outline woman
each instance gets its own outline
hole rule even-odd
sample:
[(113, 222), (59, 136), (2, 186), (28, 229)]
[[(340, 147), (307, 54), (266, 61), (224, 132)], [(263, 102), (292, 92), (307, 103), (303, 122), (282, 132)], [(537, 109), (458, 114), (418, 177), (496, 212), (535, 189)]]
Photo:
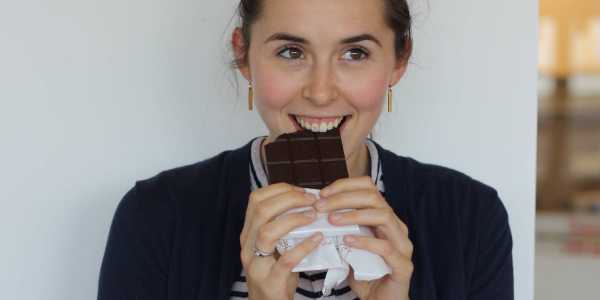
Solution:
[[(367, 282), (354, 281), (352, 275), (332, 292), (335, 299), (513, 299), (512, 239), (506, 211), (495, 190), (459, 172), (397, 156), (367, 138), (382, 111), (387, 93), (389, 110), (391, 106), (391, 89), (403, 76), (411, 51), (410, 16), (406, 0), (303, 0), (243, 0), (238, 7), (242, 25), (231, 34), (236, 66), (249, 84), (250, 110), (254, 103), (269, 132), (267, 137), (256, 138), (241, 148), (225, 152), (199, 163), (163, 172), (155, 177), (139, 182), (124, 197), (115, 213), (101, 270), (99, 299), (299, 299), (321, 298), (323, 272), (295, 273), (291, 271), (323, 238), (318, 233), (281, 257), (274, 252), (276, 241), (293, 229), (312, 222), (316, 211), (329, 213), (329, 221), (334, 225), (359, 224), (374, 228), (375, 237), (345, 236), (345, 243), (380, 255), (393, 271), (379, 280)], [(324, 131), (339, 125), (350, 178), (339, 180), (321, 190), (321, 200), (308, 196), (299, 188), (285, 184), (268, 185), (263, 164), (265, 146), (281, 134), (301, 130)], [(304, 206), (315, 207), (310, 213), (276, 217), (289, 209)], [(357, 209), (343, 214), (332, 213), (343, 208)]]

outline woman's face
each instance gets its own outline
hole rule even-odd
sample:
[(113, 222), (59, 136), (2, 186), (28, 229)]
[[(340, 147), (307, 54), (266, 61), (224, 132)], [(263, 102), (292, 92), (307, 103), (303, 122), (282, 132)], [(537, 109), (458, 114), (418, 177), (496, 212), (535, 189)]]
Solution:
[[(255, 104), (260, 115), (270, 131), (269, 142), (281, 134), (306, 129), (316, 131), (324, 131), (336, 126), (343, 119), (340, 128), (346, 158), (350, 158), (364, 146), (364, 141), (377, 120), (381, 111), (388, 86), (396, 83), (404, 73), (405, 63), (395, 58), (394, 33), (384, 22), (384, 1), (344, 0), (264, 0), (262, 13), (251, 29), (251, 41), (248, 56), (248, 65), (240, 69), (244, 77), (252, 82)], [(233, 45), (238, 55), (242, 39), (240, 30), (236, 29), (233, 36)]]

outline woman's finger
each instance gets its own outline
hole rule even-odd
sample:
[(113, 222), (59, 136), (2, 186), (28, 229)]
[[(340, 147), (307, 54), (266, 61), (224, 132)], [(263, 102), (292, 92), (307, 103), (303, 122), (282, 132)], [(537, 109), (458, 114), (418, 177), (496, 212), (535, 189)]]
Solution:
[[(259, 228), (272, 220), (276, 217), (291, 209), (312, 206), (316, 200), (316, 196), (306, 193), (292, 190), (274, 196), (270, 198), (263, 200), (255, 205), (254, 212), (252, 215), (247, 215), (245, 219), (249, 219), (246, 239), (243, 242), (242, 248), (245, 249), (245, 254), (246, 258), (250, 258), (253, 252)], [(261, 249), (264, 251), (269, 251), (266, 249)]]
[(320, 197), (328, 197), (334, 194), (347, 191), (351, 191), (355, 190), (366, 189), (377, 190), (377, 187), (373, 183), (372, 178), (368, 176), (363, 176), (361, 177), (343, 178), (335, 181), (331, 184), (320, 191)]
[(399, 219), (391, 208), (386, 209), (363, 209), (346, 212), (335, 212), (330, 214), (329, 218), (329, 222), (334, 225), (348, 225), (353, 224), (369, 226), (376, 228), (376, 230), (381, 232), (399, 249), (404, 251), (405, 250), (406, 241), (408, 241), (408, 230), (406, 225)]
[(252, 227), (259, 227), (269, 222), (278, 216), (292, 209), (312, 206), (316, 200), (316, 197), (310, 193), (300, 192), (293, 190), (269, 198), (262, 201), (255, 206), (253, 214), (251, 216)]
[(250, 194), (248, 202), (247, 211), (247, 215), (251, 215), (254, 213), (254, 209), (263, 201), (280, 195), (294, 191), (300, 193), (304, 193), (304, 189), (285, 183), (277, 183), (254, 191)]
[[(246, 211), (246, 216), (253, 216), (255, 207), (261, 202), (272, 197), (285, 193), (292, 191), (303, 192), (303, 189), (286, 183), (278, 183), (261, 188), (254, 191), (250, 194)], [(246, 217), (244, 223), (242, 231), (240, 237), (240, 244), (243, 245), (247, 237), (249, 226), (250, 218)]]
[[(398, 249), (389, 241), (367, 236), (359, 236), (349, 235), (344, 237), (344, 243), (349, 246), (360, 249), (366, 250), (381, 256), (391, 269), (393, 273), (389, 276), (393, 281), (404, 284), (409, 283), (414, 267), (411, 260), (412, 256), (412, 251), (409, 253), (403, 253)], [(410, 247), (412, 249), (412, 243)]]
[(398, 233), (405, 234), (401, 226), (397, 223), (401, 222), (397, 217), (392, 208), (379, 208), (375, 209), (371, 208), (369, 209), (362, 209), (347, 211), (337, 211), (329, 214), (329, 222), (334, 225), (351, 225), (353, 224), (371, 226), (383, 226), (398, 228)]
[(316, 233), (309, 237), (292, 249), (284, 253), (277, 261), (273, 266), (271, 272), (271, 276), (272, 280), (287, 280), (290, 273), (302, 260), (305, 257), (313, 251), (320, 243), (323, 238), (323, 234), (319, 232), (320, 233)]
[(312, 223), (316, 216), (316, 211), (310, 207), (308, 210), (302, 212), (289, 214), (283, 216), (261, 226), (258, 231), (255, 245), (259, 249), (266, 252), (272, 251), (275, 247), (279, 239), (286, 235), (295, 228)]
[(279, 183), (273, 184), (256, 190), (251, 193), (249, 201), (250, 201), (249, 205), (257, 203), (265, 199), (267, 199), (280, 194), (294, 190), (301, 192), (305, 190), (301, 188), (287, 183)]
[(328, 212), (341, 209), (352, 208), (356, 209), (365, 208), (388, 208), (389, 206), (378, 190), (368, 189), (362, 189), (360, 190), (346, 191), (333, 194), (326, 198), (318, 200), (315, 204), (315, 208), (320, 212)]

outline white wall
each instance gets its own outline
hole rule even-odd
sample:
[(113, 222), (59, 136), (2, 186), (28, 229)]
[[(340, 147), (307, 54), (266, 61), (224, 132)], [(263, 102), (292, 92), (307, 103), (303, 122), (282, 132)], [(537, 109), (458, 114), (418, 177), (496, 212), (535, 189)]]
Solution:
[(379, 128), (380, 141), (398, 153), (411, 156), (420, 160), (453, 167), (495, 187), (509, 210), (510, 223), (514, 241), (515, 293), (518, 300), (533, 299), (534, 226), (535, 204), (535, 175), (537, 124), (537, 1), (503, 0), (463, 0), (455, 1), (433, 0), (409, 0), (415, 3), (413, 12), (417, 17), (415, 37), (416, 44), (412, 67), (408, 75), (396, 88), (396, 108), (400, 111), (391, 115), (385, 114)]
[[(147, 178), (165, 169), (197, 161), (224, 149), (238, 146), (266, 131), (256, 114), (245, 112), (244, 82), (237, 96), (227, 64), (226, 45), (228, 23), (234, 12), (235, 1), (157, 1), (22, 0), (0, 2), (0, 196), (2, 206), (0, 213), (0, 299), (91, 299), (95, 297), (98, 272), (111, 219), (118, 201), (137, 179)], [(383, 116), (377, 135), (380, 142), (401, 154), (457, 168), (496, 187), (509, 209), (515, 242), (514, 250), (517, 300), (532, 299), (535, 135), (536, 131), (536, 24), (537, 4), (533, 1), (466, 1), (419, 0), (416, 4), (415, 55), (408, 76), (395, 88), (396, 112)]]

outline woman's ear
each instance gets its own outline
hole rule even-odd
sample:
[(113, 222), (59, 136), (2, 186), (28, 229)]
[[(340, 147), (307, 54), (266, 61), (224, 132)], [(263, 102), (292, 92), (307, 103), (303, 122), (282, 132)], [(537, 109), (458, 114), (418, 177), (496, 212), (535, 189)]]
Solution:
[(397, 84), (399, 80), (403, 77), (406, 71), (407, 65), (407, 60), (403, 59), (397, 59), (394, 69), (392, 73), (392, 77), (390, 83), (391, 87)]
[(408, 63), (409, 58), (412, 52), (412, 40), (407, 38), (407, 42), (405, 44), (404, 55), (398, 58), (396, 58), (396, 61), (394, 69), (392, 75), (392, 79), (390, 83), (390, 85), (394, 86), (404, 75), (406, 71)]
[[(232, 34), (232, 47), (236, 61), (236, 65), (240, 72), (245, 78), (246, 80), (251, 81), (250, 73), (249, 69), (247, 56), (248, 52), (246, 45), (246, 41), (245, 41), (240, 27), (236, 27)], [(241, 59), (246, 56), (245, 60)]]

